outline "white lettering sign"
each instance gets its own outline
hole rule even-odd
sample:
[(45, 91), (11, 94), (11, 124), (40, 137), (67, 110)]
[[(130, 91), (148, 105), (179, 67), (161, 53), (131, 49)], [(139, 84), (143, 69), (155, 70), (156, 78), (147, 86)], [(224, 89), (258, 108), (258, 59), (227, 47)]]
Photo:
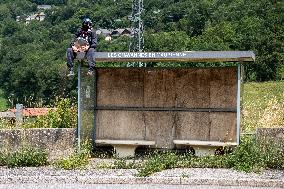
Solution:
[(147, 52), (113, 52), (109, 52), (111, 53), (107, 53), (107, 57), (110, 58), (172, 58), (185, 57), (186, 55), (186, 53), (174, 52), (164, 52), (158, 53), (160, 52), (155, 53), (151, 52), (147, 53)]

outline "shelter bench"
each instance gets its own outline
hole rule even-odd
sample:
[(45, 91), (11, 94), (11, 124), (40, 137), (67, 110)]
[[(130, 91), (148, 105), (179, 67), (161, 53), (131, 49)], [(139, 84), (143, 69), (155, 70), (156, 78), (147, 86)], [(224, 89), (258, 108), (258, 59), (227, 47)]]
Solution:
[(220, 147), (231, 146), (235, 146), (239, 145), (235, 142), (226, 142), (212, 141), (208, 141), (190, 140), (173, 140), (173, 143), (176, 145), (186, 145), (191, 147), (194, 149), (196, 157), (197, 156), (203, 156), (215, 154), (216, 149)]
[(98, 144), (107, 145), (111, 145), (115, 148), (117, 157), (121, 158), (130, 157), (134, 157), (135, 155), (135, 151), (138, 146), (151, 146), (155, 145), (155, 141), (139, 140), (120, 140), (106, 139), (108, 140), (102, 139), (104, 140), (95, 140), (95, 143)]

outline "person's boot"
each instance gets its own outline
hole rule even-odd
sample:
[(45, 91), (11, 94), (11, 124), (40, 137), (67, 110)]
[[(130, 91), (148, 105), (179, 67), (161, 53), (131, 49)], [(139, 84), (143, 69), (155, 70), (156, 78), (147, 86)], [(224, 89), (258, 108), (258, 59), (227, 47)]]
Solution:
[(69, 74), (66, 75), (69, 77), (76, 75), (74, 74), (74, 70), (75, 69), (71, 68), (70, 67)]

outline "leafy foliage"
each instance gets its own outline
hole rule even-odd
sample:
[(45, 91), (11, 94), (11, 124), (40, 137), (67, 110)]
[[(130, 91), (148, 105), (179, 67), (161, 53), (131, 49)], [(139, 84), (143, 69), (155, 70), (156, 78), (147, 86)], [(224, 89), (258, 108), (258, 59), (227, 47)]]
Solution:
[(284, 154), (283, 141), (281, 141), (276, 145), (268, 141), (258, 141), (253, 137), (247, 136), (242, 138), (240, 145), (235, 148), (233, 152), (228, 151), (225, 149), (226, 154), (222, 155), (214, 155), (210, 156), (198, 157), (190, 155), (182, 155), (175, 153), (171, 152), (155, 153), (149, 156), (138, 168), (138, 176), (144, 177), (152, 174), (166, 169), (179, 168), (232, 168), (239, 171), (252, 172), (258, 172), (268, 168), (275, 169), (284, 169)]
[(68, 158), (62, 159), (59, 160), (54, 163), (54, 166), (61, 169), (71, 170), (74, 169), (83, 168), (88, 165), (89, 159), (88, 161), (88, 156), (84, 153), (80, 152), (82, 153), (75, 153), (69, 156)]
[(17, 167), (34, 167), (43, 166), (48, 164), (47, 159), (48, 155), (44, 150), (31, 148), (29, 147), (24, 147), (14, 152), (0, 152), (0, 166)]
[(70, 155), (69, 157), (60, 159), (54, 162), (54, 166), (58, 168), (68, 170), (84, 168), (89, 164), (89, 159), (91, 156), (91, 144), (89, 141), (85, 141), (82, 145), (82, 147), (79, 151), (79, 149), (75, 152)]
[[(43, 105), (48, 105), (54, 102), (57, 97), (74, 97), (76, 93), (76, 81), (66, 79), (65, 53), (73, 34), (79, 26), (83, 17), (88, 16), (94, 20), (94, 28), (102, 28), (111, 29), (131, 27), (130, 17), (132, 0), (104, 0), (98, 1), (88, 0), (1, 0), (0, 6), (0, 82), (6, 98), (13, 104), (20, 102), (27, 106), (37, 106), (38, 102), (43, 101)], [(143, 18), (145, 25), (145, 51), (152, 51), (214, 50), (254, 50), (257, 56), (256, 62), (245, 65), (246, 81), (259, 81), (278, 80), (284, 78), (284, 67), (283, 63), (284, 57), (283, 49), (284, 33), (284, 20), (283, 1), (277, 0), (270, 1), (266, 0), (254, 0), (248, 1), (242, 0), (224, 1), (218, 0), (214, 1), (208, 0), (170, 0), (165, 3), (161, 0), (145, 0), (145, 11)], [(101, 37), (99, 41), (98, 51), (128, 51), (130, 40), (126, 37), (107, 42)], [(47, 4), (52, 5), (52, 10), (45, 10), (46, 18), (43, 22), (33, 21), (29, 24), (25, 24), (25, 18), (37, 10), (36, 5)], [(98, 66), (116, 66), (119, 64), (99, 63)], [(154, 63), (147, 66), (165, 66), (165, 64)], [(18, 17), (20, 22), (15, 21)]]
[(74, 106), (70, 106), (70, 100), (68, 99), (61, 99), (57, 101), (55, 110), (50, 110), (47, 115), (41, 116), (37, 118), (34, 122), (28, 122), (23, 125), (24, 128), (72, 128), (76, 127), (77, 123), (77, 114), (76, 109)]

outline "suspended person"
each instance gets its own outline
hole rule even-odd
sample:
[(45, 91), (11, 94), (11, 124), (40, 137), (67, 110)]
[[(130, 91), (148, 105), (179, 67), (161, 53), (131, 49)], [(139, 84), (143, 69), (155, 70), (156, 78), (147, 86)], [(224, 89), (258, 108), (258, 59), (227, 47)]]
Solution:
[[(74, 60), (76, 57), (78, 52), (84, 52), (86, 53), (86, 57), (88, 64), (88, 70), (87, 75), (93, 75), (93, 73), (95, 65), (95, 50), (97, 46), (97, 36), (95, 31), (93, 30), (92, 25), (92, 21), (88, 18), (84, 18), (82, 24), (82, 26), (75, 35), (74, 38), (71, 43), (71, 47), (67, 49), (67, 65), (69, 69), (69, 74), (66, 76), (74, 76)], [(76, 41), (79, 39), (83, 39), (87, 42), (86, 43), (85, 45), (81, 46), (76, 45)]]

